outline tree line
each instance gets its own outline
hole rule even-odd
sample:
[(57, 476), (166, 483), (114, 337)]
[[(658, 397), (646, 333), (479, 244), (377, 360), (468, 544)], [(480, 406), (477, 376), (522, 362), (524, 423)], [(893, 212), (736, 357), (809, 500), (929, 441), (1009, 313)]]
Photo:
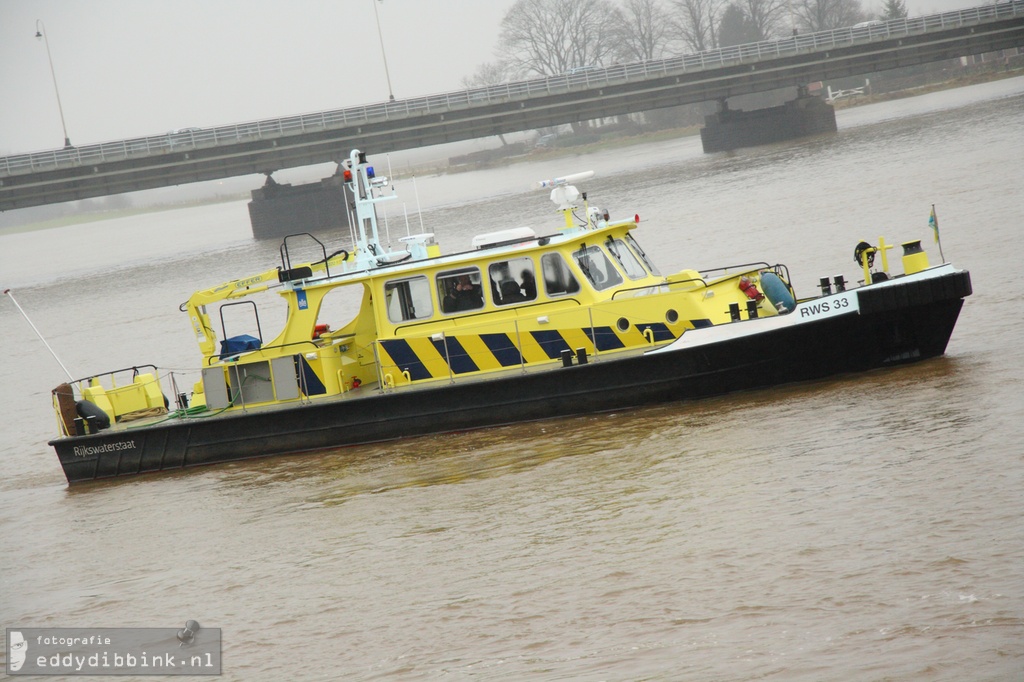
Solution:
[(577, 69), (660, 59), (712, 49), (788, 36), (797, 33), (840, 28), (873, 18), (886, 19), (907, 17), (906, 0), (885, 0), (881, 14), (873, 17), (866, 13), (859, 0), (518, 0), (503, 17), (495, 61), (480, 65), (474, 74), (463, 79), (465, 87), (477, 87), (526, 78), (556, 75)]

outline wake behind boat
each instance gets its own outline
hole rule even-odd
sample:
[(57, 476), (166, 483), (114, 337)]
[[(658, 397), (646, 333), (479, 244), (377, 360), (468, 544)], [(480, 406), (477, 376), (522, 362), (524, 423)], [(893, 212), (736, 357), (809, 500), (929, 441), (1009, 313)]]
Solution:
[[(309, 234), (285, 238), (278, 267), (196, 292), (182, 306), (203, 356), (193, 384), (183, 386), (184, 375), (143, 364), (71, 381), (52, 391), (59, 436), (52, 442), (69, 483), (546, 418), (705, 397), (917, 361), (943, 355), (971, 283), (969, 273), (946, 263), (932, 267), (918, 241), (903, 243), (902, 273), (889, 274), (886, 244), (859, 243), (854, 254), (863, 268), (864, 282), (850, 289), (842, 278), (822, 281), (820, 295), (797, 299), (786, 266), (761, 262), (701, 272), (689, 269), (663, 276), (632, 235), (640, 217), (615, 222), (574, 186), (592, 176), (591, 172), (540, 182), (563, 213), (565, 224), (543, 235), (523, 226), (477, 236), (470, 251), (443, 256), (431, 232), (403, 237), (404, 250), (385, 250), (378, 232), (378, 205), (396, 198), (385, 177), (378, 177), (363, 153), (354, 150), (342, 168), (354, 229), (352, 250), (331, 253)], [(301, 242), (316, 245), (318, 258), (293, 264), (291, 254)], [(281, 330), (271, 336), (262, 330), (274, 306), (284, 309)]]

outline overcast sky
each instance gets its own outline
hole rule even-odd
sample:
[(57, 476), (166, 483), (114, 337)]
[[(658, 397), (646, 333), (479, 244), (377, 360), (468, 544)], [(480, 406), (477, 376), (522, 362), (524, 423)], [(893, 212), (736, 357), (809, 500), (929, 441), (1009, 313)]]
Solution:
[[(36, 20), (44, 22), (68, 134), (73, 144), (80, 145), (158, 134), (182, 127), (209, 127), (332, 109), (387, 100), (388, 88), (371, 0), (0, 0), (0, 155), (62, 147), (64, 138), (44, 40), (35, 38)], [(398, 99), (461, 89), (461, 79), (474, 73), (479, 64), (493, 60), (500, 21), (515, 0), (381, 0), (377, 5), (393, 92)], [(912, 16), (983, 4), (978, 0), (906, 0)], [(878, 12), (883, 0), (864, 0), (865, 9)]]
[[(156, 134), (183, 127), (209, 127), (387, 100), (388, 90), (372, 0), (0, 0), (0, 155), (60, 147), (64, 137), (44, 42), (34, 37), (38, 18), (45, 26), (68, 134), (73, 144), (86, 144)], [(515, 0), (384, 0), (377, 4), (392, 88), (397, 99), (460, 89), (462, 77), (471, 75), (480, 63), (492, 60), (501, 18)]]

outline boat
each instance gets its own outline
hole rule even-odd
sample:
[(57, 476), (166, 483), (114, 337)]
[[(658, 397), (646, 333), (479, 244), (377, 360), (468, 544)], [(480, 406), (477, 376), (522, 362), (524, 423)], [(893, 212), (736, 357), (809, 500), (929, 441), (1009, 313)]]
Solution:
[[(265, 271), (194, 292), (181, 306), (203, 358), (194, 375), (162, 371), (155, 365), (136, 365), (63, 383), (51, 392), (59, 435), (51, 440), (69, 484), (253, 458), (315, 452), (364, 443), (689, 400), (917, 362), (944, 354), (965, 298), (972, 293), (970, 273), (948, 263), (932, 266), (919, 240), (902, 243), (902, 272), (890, 272), (885, 239), (856, 244), (859, 282), (824, 278), (810, 297), (797, 297), (787, 266), (754, 261), (703, 272), (689, 269), (663, 275), (634, 237), (639, 215), (615, 221), (577, 188), (592, 171), (540, 181), (563, 217), (548, 230), (517, 226), (477, 235), (468, 251), (443, 255), (433, 233), (408, 234), (393, 251), (382, 246), (377, 215), (397, 196), (386, 174), (378, 176), (365, 154), (356, 149), (339, 166), (352, 227), (347, 249), (331, 250), (314, 235), (288, 235), (280, 246), (281, 263)], [(264, 332), (276, 307), (281, 330)]]

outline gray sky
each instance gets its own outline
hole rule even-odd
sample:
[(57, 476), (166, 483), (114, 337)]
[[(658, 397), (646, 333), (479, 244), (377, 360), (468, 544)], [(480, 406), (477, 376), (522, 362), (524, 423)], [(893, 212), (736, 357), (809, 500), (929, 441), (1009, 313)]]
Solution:
[[(68, 134), (73, 144), (87, 144), (157, 134), (180, 127), (209, 127), (387, 100), (388, 90), (372, 0), (0, 0), (0, 155), (61, 147), (64, 138), (45, 45), (34, 37), (38, 18), (45, 26)], [(384, 0), (377, 4), (392, 87), (397, 99), (460, 89), (462, 77), (471, 75), (480, 63), (492, 60), (501, 18), (515, 0)]]
[[(63, 145), (63, 132), (44, 42), (35, 38), (36, 19), (42, 20), (48, 39), (67, 130), (72, 143), (80, 145), (158, 134), (182, 127), (208, 127), (344, 107), (387, 100), (388, 90), (371, 0), (0, 0), (0, 155), (57, 148)], [(479, 64), (493, 60), (500, 21), (515, 0), (384, 0), (377, 4), (393, 92), (398, 99), (459, 89), (462, 78), (475, 72)], [(979, 5), (981, 0), (906, 0), (911, 16)], [(883, 0), (864, 0), (865, 9), (878, 12)]]

